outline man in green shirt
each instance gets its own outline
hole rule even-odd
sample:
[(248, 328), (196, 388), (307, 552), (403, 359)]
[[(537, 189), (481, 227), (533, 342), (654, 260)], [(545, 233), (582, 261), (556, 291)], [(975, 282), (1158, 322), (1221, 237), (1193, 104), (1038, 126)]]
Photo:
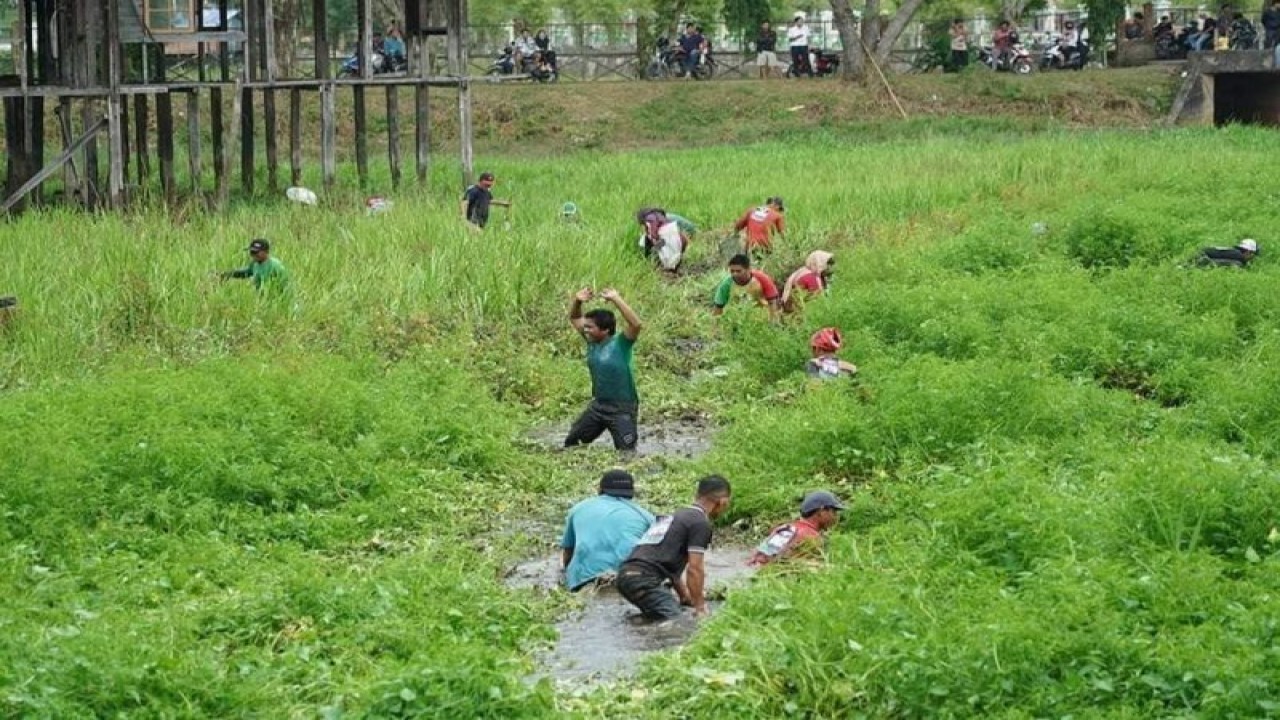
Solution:
[(638, 395), (636, 391), (632, 362), (633, 345), (642, 328), (641, 320), (614, 289), (604, 289), (598, 296), (618, 308), (627, 326), (618, 335), (616, 317), (611, 310), (596, 309), (583, 314), (582, 304), (596, 296), (590, 288), (584, 288), (573, 295), (569, 315), (570, 322), (588, 343), (587, 362), (592, 384), (592, 401), (573, 424), (564, 443), (565, 447), (591, 443), (605, 431), (609, 431), (616, 449), (630, 451), (635, 449), (638, 438), (637, 431)]
[(254, 286), (259, 292), (271, 291), (284, 294), (288, 289), (288, 272), (282, 262), (270, 255), (270, 243), (264, 239), (254, 239), (246, 249), (250, 255), (251, 261), (249, 265), (240, 269), (223, 272), (220, 276), (224, 279), (233, 278), (251, 278)]

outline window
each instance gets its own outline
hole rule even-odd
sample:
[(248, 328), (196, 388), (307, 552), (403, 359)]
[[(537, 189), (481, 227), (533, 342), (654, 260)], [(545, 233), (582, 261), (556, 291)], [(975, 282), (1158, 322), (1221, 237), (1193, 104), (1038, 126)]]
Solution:
[(146, 0), (146, 23), (149, 29), (154, 32), (194, 32), (196, 28), (193, 23), (194, 13), (194, 0)]

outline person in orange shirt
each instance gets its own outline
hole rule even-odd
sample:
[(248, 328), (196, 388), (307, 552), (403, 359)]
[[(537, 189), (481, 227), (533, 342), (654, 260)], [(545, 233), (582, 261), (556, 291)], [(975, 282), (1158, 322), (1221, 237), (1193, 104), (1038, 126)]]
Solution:
[(742, 241), (742, 252), (757, 255), (767, 254), (771, 252), (771, 237), (774, 233), (780, 236), (784, 233), (784, 221), (783, 214), (785, 210), (782, 197), (769, 197), (764, 205), (747, 211), (735, 224), (735, 231), (739, 233)]

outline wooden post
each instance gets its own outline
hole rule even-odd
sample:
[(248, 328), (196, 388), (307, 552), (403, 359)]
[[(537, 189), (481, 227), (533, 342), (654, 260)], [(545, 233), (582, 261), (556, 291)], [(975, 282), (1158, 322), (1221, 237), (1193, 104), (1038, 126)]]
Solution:
[[(230, 79), (230, 44), (222, 40), (218, 45), (219, 79), (223, 82), (228, 82)], [(228, 30), (228, 2), (218, 2), (219, 26), (219, 30), (224, 33)], [(215, 166), (217, 165), (215, 156)]]
[(212, 152), (212, 163), (215, 175), (215, 198), (222, 197), (225, 193), (228, 180), (226, 176), (224, 158), (226, 154), (224, 150), (222, 92), (221, 87), (212, 87), (210, 91), (211, 132)]
[(131, 113), (127, 97), (122, 95), (120, 107), (121, 119), (121, 151), (124, 186), (126, 196), (130, 194), (129, 182), (130, 178), (130, 171), (133, 164), (131, 157), (131, 140), (130, 135), (132, 127), (131, 118)]
[(387, 128), (388, 138), (388, 157), (392, 187), (398, 189), (401, 181), (401, 162), (398, 95), (398, 89), (394, 86), (386, 86), (386, 95)]
[(460, 122), (459, 129), (462, 171), (464, 185), (470, 185), (473, 180), (473, 139), (471, 91), (470, 85), (466, 78), (468, 74), (468, 63), (465, 33), (467, 8), (465, 0), (449, 0), (446, 7), (449, 11), (448, 22), (448, 39), (451, 73), (458, 77), (458, 107)]
[(327, 20), (325, 0), (312, 0), (312, 18), (314, 46), (315, 78), (320, 79), (330, 79), (331, 73), (330, 52), (327, 34)]
[(149, 115), (148, 96), (140, 93), (134, 96), (135, 150), (137, 161), (137, 179), (139, 188), (144, 188), (149, 180), (150, 171), (148, 130), (149, 122)]
[[(278, 191), (278, 135), (276, 97), (276, 92), (270, 87), (264, 91), (263, 103), (264, 115), (264, 127), (268, 181), (268, 187), (273, 194)], [(275, 23), (273, 7), (273, 0), (260, 0), (263, 4), (264, 45), (263, 62), (263, 70), (268, 83), (274, 83), (277, 78), (278, 68), (275, 44)]]
[[(252, 89), (245, 87), (238, 92), (235, 101), (238, 111), (238, 117), (233, 117), (233, 137), (236, 130), (240, 131), (241, 141), (241, 171), (242, 187), (246, 195), (252, 195), (254, 191), (255, 174), (254, 99)], [(249, 68), (245, 68), (244, 73), (249, 75)]]
[[(242, 132), (243, 110), (244, 100), (247, 96), (251, 103), (251, 96), (248, 96), (249, 90), (243, 87), (242, 82), (237, 82), (233, 90), (231, 121), (228, 141), (224, 146), (224, 153), (222, 157), (223, 172), (224, 178), (229, 179), (231, 174), (231, 155), (230, 146), (235, 145), (238, 133)], [(217, 207), (225, 208), (229, 199), (229, 193), (230, 181), (223, 183), (221, 190), (217, 198)], [(246, 182), (246, 192), (252, 192), (252, 162), (250, 158), (248, 180), (242, 178), (242, 182)], [(242, 77), (248, 74), (247, 66), (242, 72)], [(252, 135), (252, 124), (249, 125), (248, 134)], [(252, 120), (251, 114), (248, 119), (251, 124)], [(242, 173), (244, 168), (242, 155)], [(250, 152), (253, 147), (250, 141)]]
[(109, 173), (108, 183), (110, 204), (114, 208), (122, 207), (124, 202), (124, 139), (125, 129), (122, 123), (122, 102), (120, 93), (121, 75), (121, 64), (119, 34), (119, 0), (106, 0), (106, 49), (108, 69), (108, 91)]
[(275, 36), (275, 22), (273, 4), (273, 0), (263, 0), (264, 42), (264, 69), (267, 80), (273, 82), (277, 79), (279, 72), (278, 59), (276, 55)]
[(362, 85), (356, 85), (353, 90), (354, 102), (354, 118), (355, 150), (358, 179), (359, 184), (362, 189), (366, 187), (368, 176), (368, 144), (365, 89)]
[[(89, 137), (84, 146), (84, 168), (83, 175), (85, 184), (83, 196), (86, 208), (96, 208), (100, 201), (99, 184), (99, 170), (96, 133)], [(81, 106), (81, 126), (86, 129), (93, 126), (101, 117), (97, 110), (97, 101), (91, 98), (86, 98)]]
[(162, 190), (166, 203), (172, 203), (176, 194), (176, 183), (174, 171), (174, 152), (173, 135), (174, 129), (172, 109), (172, 97), (167, 93), (160, 93), (156, 99), (157, 137), (157, 153), (158, 157)]
[(335, 131), (334, 102), (335, 86), (330, 83), (320, 87), (321, 99), (321, 148), (323, 185), (325, 190), (331, 190), (334, 183), (336, 166), (335, 153)]
[(298, 186), (302, 183), (303, 167), (301, 128), (302, 121), (301, 104), (302, 90), (294, 87), (290, 92), (290, 144), (291, 186)]
[[(71, 125), (72, 111), (72, 105), (69, 97), (63, 96), (59, 98), (59, 106), (55, 109), (62, 141), (62, 148), (65, 153), (72, 145)], [(83, 193), (80, 177), (73, 159), (65, 165), (63, 181), (65, 191), (68, 196), (83, 198)]]
[(200, 197), (202, 188), (202, 159), (201, 136), (199, 117), (200, 112), (199, 103), (199, 89), (193, 88), (187, 96), (187, 118), (188, 152), (189, 173), (191, 178), (193, 195)]
[[(418, 184), (425, 184), (429, 181), (430, 159), (430, 130), (431, 124), (429, 94), (429, 86), (425, 83), (420, 83), (415, 88), (415, 167)], [(415, 40), (417, 49), (418, 65), (417, 69), (419, 77), (426, 77), (429, 73), (428, 55), (429, 51), (426, 39), (418, 36)]]
[(371, 61), (372, 56), (371, 15), (370, 0), (356, 0), (356, 10), (358, 25), (359, 46), (358, 55), (358, 65), (360, 77), (365, 79), (372, 78), (373, 70)]

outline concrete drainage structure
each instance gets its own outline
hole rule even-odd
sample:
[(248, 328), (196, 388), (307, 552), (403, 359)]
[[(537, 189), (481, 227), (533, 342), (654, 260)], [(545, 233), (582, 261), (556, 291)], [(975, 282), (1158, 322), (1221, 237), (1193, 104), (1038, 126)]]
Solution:
[(1280, 71), (1277, 67), (1276, 54), (1269, 51), (1224, 51), (1192, 54), (1188, 59), (1184, 81), (1166, 120), (1170, 125), (1221, 125), (1235, 123), (1280, 126)]

